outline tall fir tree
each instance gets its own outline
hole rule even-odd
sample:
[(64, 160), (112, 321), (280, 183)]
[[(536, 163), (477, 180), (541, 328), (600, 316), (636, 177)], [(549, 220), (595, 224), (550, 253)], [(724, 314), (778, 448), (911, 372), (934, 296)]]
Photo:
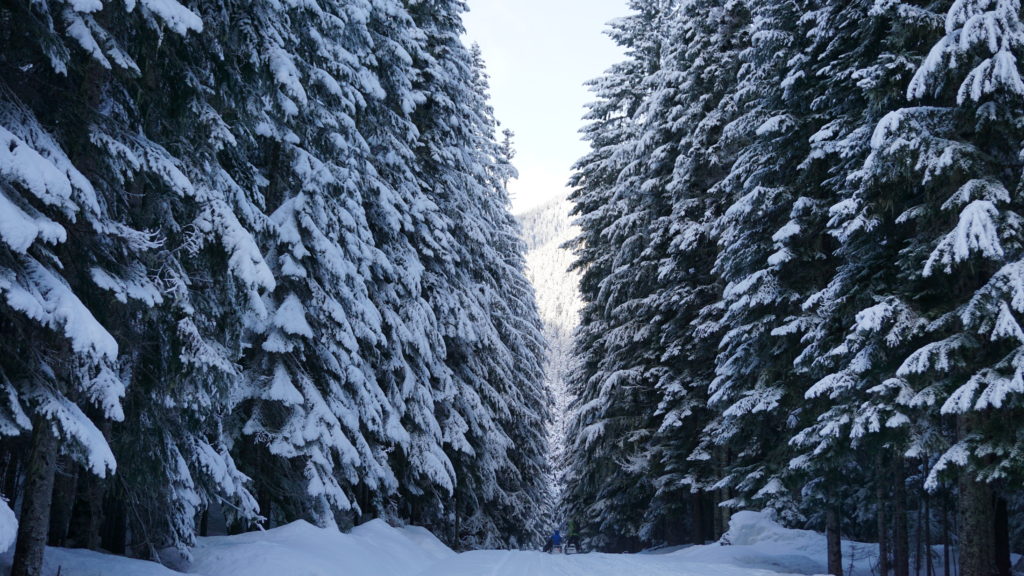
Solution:
[[(458, 507), (452, 500), (457, 484), (467, 497), (488, 489), (487, 496), (459, 511), (467, 518), (486, 518), (464, 542), (527, 542), (546, 494), (543, 437), (542, 340), (504, 187), (510, 174), (470, 51), (459, 42), (461, 3), (421, 6), (393, 1), (319, 4), (146, 2), (119, 5), (85, 2), (18, 2), (0, 9), (1, 118), (5, 145), (0, 174), (3, 315), (4, 340), (2, 426), (6, 496), (25, 502), (16, 571), (38, 574), (45, 540), (152, 557), (160, 547), (187, 549), (212, 513), (223, 512), (234, 530), (303, 518), (344, 527), (379, 515), (396, 521), (423, 520), (446, 530)], [(469, 95), (456, 130), (424, 120), (432, 100)], [(477, 452), (468, 451), (457, 472), (448, 456), (470, 446), (467, 422), (480, 423)], [(471, 318), (444, 302), (455, 286), (476, 309)], [(448, 216), (468, 197), (476, 208), (463, 222)], [(440, 142), (447, 158), (441, 171), (427, 152)], [(449, 401), (476, 396), (485, 400), (457, 412)], [(468, 243), (456, 235), (463, 223), (476, 232)], [(53, 486), (58, 456), (65, 471)], [(432, 184), (457, 173), (447, 187)]]
[(652, 415), (658, 399), (648, 370), (655, 369), (657, 350), (645, 345), (653, 343), (654, 333), (644, 328), (648, 312), (642, 304), (655, 287), (656, 267), (652, 254), (645, 254), (647, 226), (654, 213), (635, 218), (636, 207), (643, 204), (641, 159), (634, 149), (641, 135), (641, 106), (650, 90), (646, 78), (660, 66), (662, 1), (631, 1), (632, 16), (615, 22), (610, 36), (626, 50), (627, 60), (614, 66), (591, 86), (599, 99), (586, 116), (592, 123), (584, 132), (591, 145), (591, 153), (577, 163), (573, 184), (579, 188), (571, 195), (582, 234), (571, 244), (577, 255), (575, 266), (582, 273), (581, 294), (584, 304), (575, 345), (579, 368), (568, 383), (574, 402), (569, 427), (570, 443), (567, 479), (567, 513), (596, 545), (618, 549), (636, 547), (646, 505), (654, 490), (646, 474), (647, 441), (657, 425)]

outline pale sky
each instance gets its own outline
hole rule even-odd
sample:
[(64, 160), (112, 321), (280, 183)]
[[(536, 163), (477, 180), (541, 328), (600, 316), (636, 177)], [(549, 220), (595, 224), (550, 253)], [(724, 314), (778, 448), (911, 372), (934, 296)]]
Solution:
[(490, 77), (492, 104), (502, 127), (515, 131), (516, 166), (521, 178), (510, 183), (514, 211), (519, 212), (566, 194), (572, 164), (587, 152), (587, 144), (581, 141), (578, 131), (583, 125), (584, 104), (593, 100), (593, 95), (582, 85), (622, 58), (622, 51), (604, 33), (608, 21), (628, 15), (626, 0), (467, 0), (471, 11), (464, 15), (468, 42), (477, 42), (482, 50)]

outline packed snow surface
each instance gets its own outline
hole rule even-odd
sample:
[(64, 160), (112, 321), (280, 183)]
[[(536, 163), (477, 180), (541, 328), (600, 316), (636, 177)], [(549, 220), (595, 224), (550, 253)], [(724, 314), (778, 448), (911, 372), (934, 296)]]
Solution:
[[(762, 513), (742, 512), (735, 515), (729, 531), (719, 543), (634, 554), (547, 554), (536, 551), (478, 551), (456, 554), (424, 529), (414, 527), (394, 528), (377, 519), (344, 534), (334, 529), (319, 528), (301, 521), (267, 531), (228, 536), (201, 538), (192, 552), (193, 559), (187, 573), (204, 576), (664, 576), (771, 576), (825, 573), (825, 536), (815, 532), (784, 529)], [(182, 576), (177, 572), (158, 564), (88, 551), (49, 548), (47, 552), (44, 574), (56, 574), (59, 567), (62, 576)], [(844, 543), (844, 564), (853, 565), (853, 576), (871, 575), (877, 549), (869, 544)], [(0, 573), (6, 573), (12, 556), (9, 550), (0, 563)]]
[(546, 554), (541, 552), (505, 551), (476, 551), (456, 555), (429, 568), (415, 576), (638, 576), (777, 576), (782, 573), (771, 570), (746, 568), (723, 564), (714, 564), (682, 560), (676, 554), (647, 554), (643, 555), (594, 553), (575, 555)]

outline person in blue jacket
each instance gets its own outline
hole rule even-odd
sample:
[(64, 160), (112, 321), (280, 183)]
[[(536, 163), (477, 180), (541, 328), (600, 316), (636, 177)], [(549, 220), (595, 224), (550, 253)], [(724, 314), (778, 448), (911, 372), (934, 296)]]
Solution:
[(543, 549), (543, 552), (552, 552), (556, 548), (561, 549), (561, 537), (560, 532), (557, 528), (549, 538)]

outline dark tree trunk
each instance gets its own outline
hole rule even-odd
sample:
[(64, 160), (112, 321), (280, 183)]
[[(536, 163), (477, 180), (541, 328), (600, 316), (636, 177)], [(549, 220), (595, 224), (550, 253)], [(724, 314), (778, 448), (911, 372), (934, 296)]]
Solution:
[(704, 533), (705, 541), (713, 541), (717, 540), (714, 528), (716, 514), (715, 513), (715, 500), (713, 494), (704, 492), (701, 497), (704, 515)]
[(843, 576), (842, 559), (842, 547), (839, 516), (834, 506), (829, 504), (826, 514), (826, 533), (827, 539), (828, 573), (834, 576)]
[(944, 576), (951, 576), (951, 560), (949, 514), (949, 508), (948, 495), (943, 493), (942, 505), (943, 507), (943, 556)]
[(691, 495), (691, 506), (692, 514), (691, 519), (693, 531), (692, 532), (692, 543), (700, 545), (705, 543), (704, 527), (705, 523), (703, 512), (704, 503), (700, 492), (693, 492)]
[(56, 436), (52, 433), (51, 424), (40, 418), (34, 425), (33, 442), (25, 484), (25, 492), (19, 523), (18, 536), (10, 576), (41, 576), (43, 558), (49, 527), (50, 507), (56, 467), (58, 444)]
[(456, 545), (458, 550), (459, 544), (459, 539), (461, 527), (460, 525), (461, 511), (459, 508), (459, 491), (456, 489), (454, 496), (454, 504), (453, 508), (454, 512), (454, 518), (453, 537), (452, 542)]
[[(721, 517), (721, 531), (717, 536), (719, 538), (727, 532), (729, 528), (732, 514), (732, 509), (726, 506), (718, 506), (717, 509)], [(722, 490), (721, 501), (723, 502), (731, 498), (730, 490), (726, 488)]]
[(20, 500), (19, 485), (19, 480), (23, 472), (24, 460), (17, 447), (10, 437), (4, 450), (3, 461), (3, 469), (2, 486), (0, 489), (12, 506)]
[(209, 534), (209, 509), (207, 506), (200, 514), (199, 526), (198, 528), (199, 536), (203, 537), (207, 537)]
[(996, 559), (995, 515), (993, 494), (989, 486), (976, 480), (971, 472), (967, 471), (961, 473), (959, 503), (960, 567), (959, 576), (997, 576), (999, 571)]
[(48, 542), (50, 546), (64, 547), (68, 545), (68, 536), (71, 523), (73, 509), (77, 495), (78, 473), (78, 467), (69, 457), (58, 457), (58, 462), (55, 474), (53, 493), (51, 506), (49, 534)]
[(995, 558), (999, 576), (1011, 576), (1011, 567), (1009, 531), (1009, 522), (1008, 505), (1006, 500), (997, 496), (995, 499), (995, 516), (994, 520), (995, 550)]
[(264, 528), (269, 529), (273, 527), (272, 520), (271, 521), (273, 510), (273, 499), (269, 488), (265, 482), (262, 482), (260, 490), (258, 492), (258, 502), (260, 510), (260, 514), (264, 517)]
[(909, 543), (907, 514), (905, 477), (902, 460), (898, 457), (894, 463), (895, 475), (893, 505), (894, 527), (894, 559), (894, 576), (909, 576)]
[(924, 543), (926, 563), (926, 576), (935, 576), (934, 564), (932, 554), (931, 518), (931, 514), (930, 499), (926, 491), (923, 496), (925, 522), (924, 525)]
[(718, 539), (724, 534), (725, 530), (722, 523), (722, 516), (719, 512), (719, 507), (718, 505), (721, 501), (721, 490), (716, 490), (711, 494), (712, 506), (711, 510), (713, 522), (713, 539)]
[(920, 576), (920, 572), (922, 567), (923, 527), (924, 523), (923, 519), (924, 509), (920, 502), (919, 503), (917, 509), (917, 520), (914, 538), (915, 545), (914, 552), (914, 566), (915, 576)]
[(101, 532), (104, 520), (104, 503), (105, 481), (90, 474), (83, 474), (79, 477), (77, 498), (72, 514), (68, 541), (69, 545), (96, 550), (101, 548), (102, 544)]
[[(269, 529), (273, 527), (272, 519), (273, 497), (265, 469), (270, 467), (266, 465), (266, 459), (265, 448), (261, 445), (257, 444), (252, 447), (255, 451), (255, 466), (259, 476), (257, 483), (257, 500), (261, 514), (264, 518), (263, 527)], [(241, 532), (243, 530), (240, 526), (236, 528)]]
[[(889, 552), (888, 521), (886, 515), (887, 493), (884, 481), (879, 479), (876, 489), (876, 494), (878, 510), (877, 515), (877, 525), (879, 548), (879, 559), (878, 564), (880, 576), (888, 576), (889, 572)], [(880, 465), (878, 470), (884, 470)]]
[(665, 517), (665, 527), (666, 541), (670, 547), (684, 544), (690, 541), (687, 532), (687, 524), (682, 510), (674, 509), (672, 514)]
[[(731, 498), (730, 488), (724, 487), (718, 490), (718, 498), (715, 503), (716, 529), (715, 540), (719, 538), (728, 530), (732, 512), (729, 507), (719, 505)], [(731, 454), (727, 451), (723, 451), (720, 456), (720, 469), (723, 470), (727, 469), (731, 460)]]
[(101, 542), (104, 549), (113, 553), (124, 555), (126, 551), (127, 533), (127, 511), (125, 499), (121, 490), (113, 487), (107, 493), (104, 499), (103, 515), (101, 535)]

